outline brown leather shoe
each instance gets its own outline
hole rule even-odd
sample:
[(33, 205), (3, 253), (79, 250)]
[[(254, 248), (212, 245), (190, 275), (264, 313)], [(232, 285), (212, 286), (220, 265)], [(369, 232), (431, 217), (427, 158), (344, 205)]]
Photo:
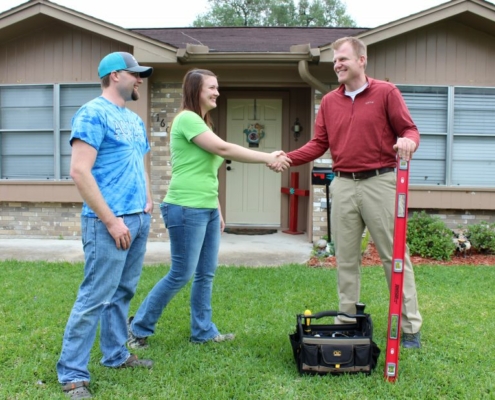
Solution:
[(153, 364), (153, 361), (148, 359), (138, 359), (138, 358), (135, 354), (131, 354), (125, 362), (117, 368), (152, 368)]

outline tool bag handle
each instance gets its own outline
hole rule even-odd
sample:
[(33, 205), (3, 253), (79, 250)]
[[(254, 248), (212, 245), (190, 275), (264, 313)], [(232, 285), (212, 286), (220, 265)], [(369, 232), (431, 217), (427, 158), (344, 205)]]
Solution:
[(331, 310), (326, 310), (328, 311), (323, 311), (318, 313), (309, 315), (300, 314), (299, 313), (298, 318), (304, 318), (319, 319), (325, 317), (330, 317), (345, 316), (353, 319), (364, 318), (368, 315), (366, 314), (351, 314), (339, 311)]
[(297, 330), (301, 338), (303, 334), (303, 321), (306, 319), (319, 319), (325, 317), (336, 317), (340, 315), (350, 318), (356, 319), (356, 324), (346, 324), (348, 329), (356, 329), (362, 331), (364, 331), (367, 326), (369, 333), (372, 337), (372, 329), (371, 320), (368, 314), (363, 313), (361, 314), (352, 314), (339, 311), (332, 310), (328, 310), (313, 314), (308, 315), (300, 314), (297, 315)]

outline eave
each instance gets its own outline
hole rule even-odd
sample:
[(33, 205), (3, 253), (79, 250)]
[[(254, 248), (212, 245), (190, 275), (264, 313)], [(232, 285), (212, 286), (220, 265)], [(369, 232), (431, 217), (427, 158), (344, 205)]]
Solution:
[(177, 63), (175, 55), (177, 48), (123, 28), (58, 5), (49, 1), (41, 0), (35, 0), (23, 4), (0, 14), (0, 31), (2, 35), (2, 40), (6, 40), (25, 33), (27, 23), (29, 22), (28, 26), (32, 29), (47, 23), (52, 19), (90, 31), (95, 34), (110, 38), (117, 41), (125, 43), (133, 47), (133, 53), (140, 62), (145, 63)]
[[(430, 25), (449, 19), (453, 19), (467, 25), (471, 25), (482, 30), (491, 29), (488, 33), (495, 34), (493, 30), (493, 24), (486, 24), (486, 20), (495, 21), (495, 5), (482, 0), (452, 0), (440, 5), (375, 28), (355, 36), (362, 40), (368, 46), (424, 27)], [(330, 44), (320, 47), (320, 62), (327, 63), (333, 63), (333, 51)]]
[(291, 46), (290, 52), (279, 52), (273, 53), (264, 52), (260, 53), (254, 52), (209, 52), (208, 46), (192, 45), (187, 45), (185, 49), (183, 48), (177, 50), (177, 60), (182, 64), (202, 63), (227, 64), (243, 63), (262, 64), (297, 64), (301, 61), (305, 61), (309, 63), (318, 63), (320, 54), (319, 49), (311, 49), (309, 45), (301, 45)]
[(432, 8), (389, 23), (358, 35), (357, 37), (363, 40), (368, 45), (372, 44), (395, 37), (416, 29), (422, 28), (440, 21), (452, 18), (464, 20), (466, 13), (493, 21), (495, 21), (495, 5), (493, 5), (481, 0), (451, 0), (451, 1)]

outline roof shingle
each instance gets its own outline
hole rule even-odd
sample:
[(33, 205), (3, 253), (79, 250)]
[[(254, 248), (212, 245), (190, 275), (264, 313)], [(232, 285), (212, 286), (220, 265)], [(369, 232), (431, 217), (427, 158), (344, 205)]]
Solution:
[(276, 27), (209, 27), (207, 28), (170, 28), (130, 29), (132, 31), (178, 48), (185, 48), (187, 44), (201, 45), (208, 46), (210, 52), (289, 52), (292, 45), (309, 44), (313, 49), (333, 42), (339, 38), (346, 36), (353, 36), (370, 29), (366, 28), (326, 28)]

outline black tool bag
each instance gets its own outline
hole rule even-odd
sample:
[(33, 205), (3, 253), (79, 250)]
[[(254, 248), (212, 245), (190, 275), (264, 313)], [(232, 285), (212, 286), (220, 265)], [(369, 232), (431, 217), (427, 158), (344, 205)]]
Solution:
[[(362, 312), (357, 314), (351, 314), (335, 311), (325, 311), (314, 314), (308, 315), (301, 314), (297, 315), (297, 323), (295, 333), (289, 335), (295, 360), (300, 374), (315, 374), (370, 373), (376, 366), (380, 351), (377, 345), (372, 341), (373, 327), (370, 315)], [(325, 317), (335, 317), (339, 315), (345, 316), (349, 318), (356, 319), (356, 323), (323, 325), (314, 324), (313, 321)]]

